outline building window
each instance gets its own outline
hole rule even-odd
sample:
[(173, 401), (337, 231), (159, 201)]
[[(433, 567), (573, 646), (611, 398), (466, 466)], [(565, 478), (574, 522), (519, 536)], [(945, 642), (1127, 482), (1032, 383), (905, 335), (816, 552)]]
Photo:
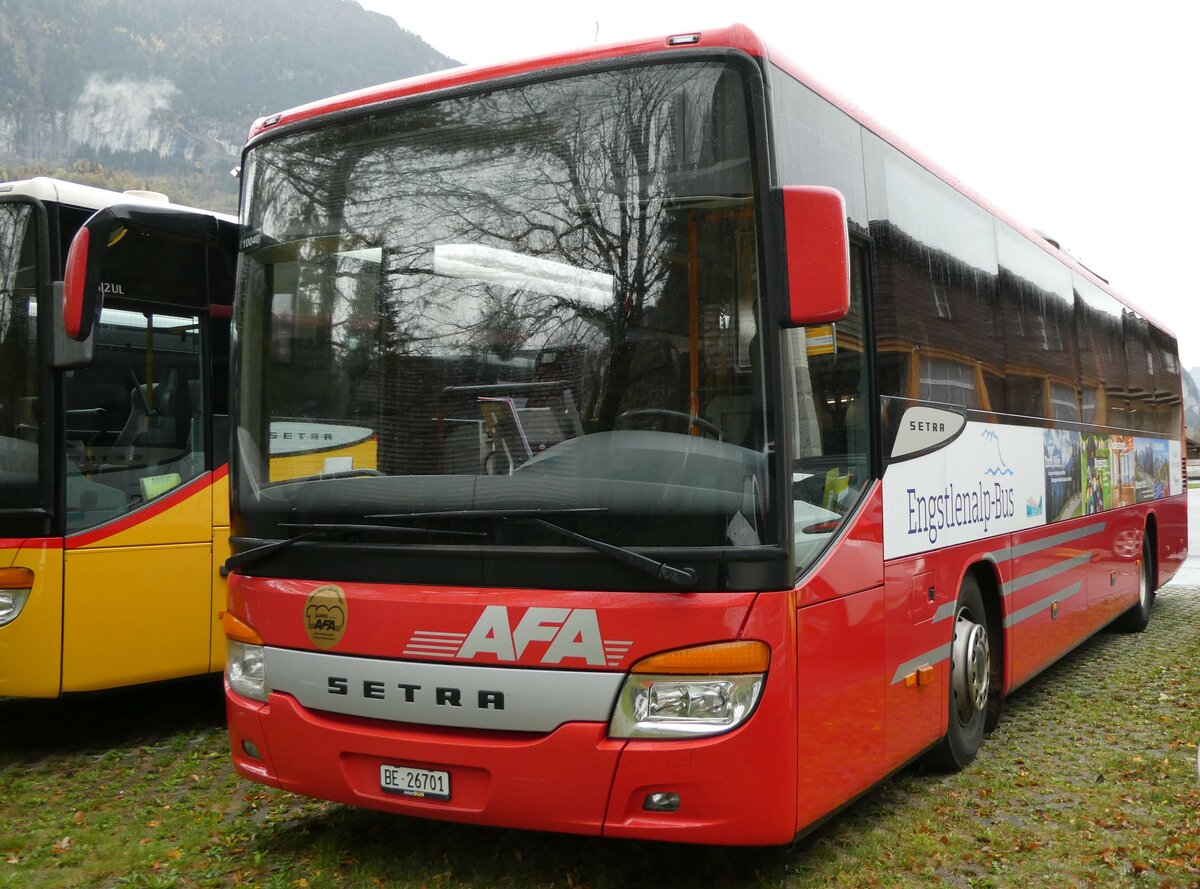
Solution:
[(938, 317), (948, 320), (952, 318), (951, 310), (948, 296), (947, 289), (944, 285), (934, 284), (932, 287), (934, 299)]
[(933, 358), (924, 358), (921, 363), (920, 396), (921, 400), (952, 404), (974, 409), (978, 407), (978, 400), (975, 388), (975, 375), (972, 367), (964, 363), (947, 359)]
[[(1051, 397), (1053, 418), (1058, 420), (1075, 421), (1079, 420), (1079, 411), (1074, 387), (1066, 384), (1058, 383), (1051, 383)], [(1094, 402), (1092, 406), (1094, 412)]]

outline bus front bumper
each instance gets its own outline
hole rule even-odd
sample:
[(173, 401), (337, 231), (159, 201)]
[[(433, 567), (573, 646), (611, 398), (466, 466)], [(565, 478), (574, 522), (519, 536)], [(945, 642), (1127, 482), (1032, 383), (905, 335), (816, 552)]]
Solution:
[[(235, 766), (244, 777), (285, 790), (337, 802), (417, 817), (491, 826), (616, 837), (734, 845), (787, 843), (795, 834), (794, 772), (770, 742), (769, 720), (752, 719), (739, 730), (711, 738), (679, 741), (630, 741), (609, 739), (605, 723), (571, 722), (543, 735), (444, 729), (308, 711), (287, 695), (273, 692), (265, 705), (233, 693), (226, 685), (230, 743)], [(383, 789), (381, 771), (386, 765), (448, 773), (450, 799), (418, 798)], [(675, 811), (651, 811), (645, 807), (651, 794), (674, 794), (680, 801)]]

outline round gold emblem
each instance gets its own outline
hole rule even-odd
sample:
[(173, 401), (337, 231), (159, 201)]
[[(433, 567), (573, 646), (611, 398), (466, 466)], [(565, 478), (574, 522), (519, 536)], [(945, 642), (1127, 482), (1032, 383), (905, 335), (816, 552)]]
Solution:
[(346, 600), (343, 590), (336, 585), (328, 584), (317, 588), (307, 598), (304, 617), (306, 630), (309, 639), (316, 647), (324, 649), (333, 647), (342, 639), (346, 626), (348, 614)]

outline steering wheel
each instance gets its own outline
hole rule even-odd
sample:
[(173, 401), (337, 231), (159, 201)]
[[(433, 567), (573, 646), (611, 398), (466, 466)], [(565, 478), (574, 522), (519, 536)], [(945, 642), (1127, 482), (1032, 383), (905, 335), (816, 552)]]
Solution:
[(717, 440), (723, 440), (722, 430), (714, 424), (698, 416), (668, 409), (652, 408), (642, 408), (627, 411), (618, 415), (616, 422), (618, 427), (623, 420), (634, 420), (646, 417), (664, 417), (679, 423), (685, 423), (689, 430), (694, 426), (707, 433)]

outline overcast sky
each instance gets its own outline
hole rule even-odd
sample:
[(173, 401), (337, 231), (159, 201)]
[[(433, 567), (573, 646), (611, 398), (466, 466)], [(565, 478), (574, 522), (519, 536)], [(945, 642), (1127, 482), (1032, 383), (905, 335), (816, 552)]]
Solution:
[(1176, 332), (1185, 367), (1200, 367), (1200, 284), (1194, 269), (1198, 250), (1188, 228), (1200, 207), (1200, 168), (1196, 119), (1200, 104), (1200, 5), (1181, 0), (1143, 0), (1139, 3), (1009, 0), (985, 4), (963, 0), (856, 0), (852, 3), (725, 2), (654, 3), (607, 0), (592, 4), (559, 2), (494, 3), (459, 2), (419, 4), (400, 0), (359, 0), (366, 8), (385, 12), (444, 54), (470, 65), (487, 64), (602, 43), (744, 23), (834, 91), (841, 94), (1021, 223), (1051, 233), (1087, 266), (1109, 280), (1118, 293)]

